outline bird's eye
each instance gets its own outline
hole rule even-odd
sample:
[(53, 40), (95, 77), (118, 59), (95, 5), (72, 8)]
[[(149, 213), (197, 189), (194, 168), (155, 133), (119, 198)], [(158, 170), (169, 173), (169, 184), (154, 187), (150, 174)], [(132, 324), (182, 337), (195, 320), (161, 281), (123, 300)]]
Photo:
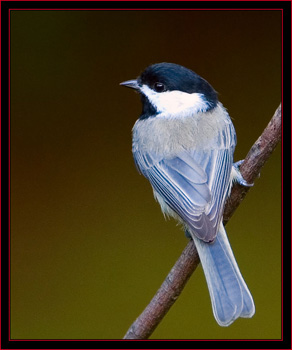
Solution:
[(165, 85), (163, 83), (157, 82), (154, 84), (154, 90), (159, 93), (165, 91)]

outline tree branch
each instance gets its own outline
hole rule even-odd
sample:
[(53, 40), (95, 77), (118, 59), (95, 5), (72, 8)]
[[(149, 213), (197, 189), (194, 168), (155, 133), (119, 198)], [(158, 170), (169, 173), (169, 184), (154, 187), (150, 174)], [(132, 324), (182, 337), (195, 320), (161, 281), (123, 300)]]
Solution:
[[(163, 283), (151, 301), (142, 313), (131, 326), (124, 337), (124, 339), (148, 339), (180, 294), (188, 280), (200, 262), (198, 254), (192, 240), (190, 241), (173, 267)], [(240, 167), (241, 174), (248, 183), (253, 183), (260, 173), (260, 170), (271, 155), (273, 151), (281, 139), (281, 104), (275, 112), (273, 117), (261, 135), (251, 148)], [(236, 209), (249, 191), (250, 187), (245, 187), (235, 184), (232, 188), (231, 194), (225, 205), (223, 220), (224, 224), (228, 222)]]

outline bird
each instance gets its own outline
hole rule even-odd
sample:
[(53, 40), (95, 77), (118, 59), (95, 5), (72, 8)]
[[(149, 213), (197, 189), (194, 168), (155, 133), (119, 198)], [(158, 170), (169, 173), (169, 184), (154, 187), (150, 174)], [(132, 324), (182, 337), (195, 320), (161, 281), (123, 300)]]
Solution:
[(251, 294), (242, 276), (229, 243), (223, 223), (223, 215), (224, 205), (234, 182), (244, 186), (253, 186), (244, 180), (240, 172), (241, 161), (233, 164), (233, 155), (237, 140), (234, 126), (226, 109), (218, 99), (218, 94), (208, 82), (192, 70), (178, 64), (164, 62), (149, 65), (136, 79), (124, 81), (120, 85), (134, 89), (140, 96), (142, 104), (142, 112), (132, 128), (132, 150), (134, 161), (139, 173), (148, 179), (153, 189), (153, 193), (165, 217), (172, 217), (181, 223), (187, 237), (193, 240), (199, 255), (209, 291), (214, 317), (219, 326), (227, 327), (240, 317), (251, 318), (255, 312), (255, 305)]

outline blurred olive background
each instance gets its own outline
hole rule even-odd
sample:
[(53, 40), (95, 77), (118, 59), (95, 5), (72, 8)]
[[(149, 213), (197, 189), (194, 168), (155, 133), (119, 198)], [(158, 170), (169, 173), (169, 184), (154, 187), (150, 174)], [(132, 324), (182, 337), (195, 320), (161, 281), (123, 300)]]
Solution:
[[(281, 11), (11, 11), (11, 339), (120, 339), (151, 299), (187, 243), (184, 234), (173, 220), (165, 221), (148, 182), (136, 172), (131, 152), (131, 129), (141, 110), (139, 96), (132, 91), (119, 86), (120, 82), (135, 78), (149, 64), (165, 61), (178, 63), (192, 69), (209, 81), (218, 92), (220, 101), (227, 107), (237, 131), (238, 143), (234, 160), (243, 159), (251, 146), (266, 126), (281, 101)], [(281, 150), (279, 145), (261, 173), (260, 177), (227, 226), (231, 244), (243, 275), (254, 297), (257, 312), (252, 319), (240, 319), (227, 328), (219, 327), (213, 317), (210, 301), (201, 266), (197, 269), (180, 297), (150, 339), (277, 339), (281, 337)]]

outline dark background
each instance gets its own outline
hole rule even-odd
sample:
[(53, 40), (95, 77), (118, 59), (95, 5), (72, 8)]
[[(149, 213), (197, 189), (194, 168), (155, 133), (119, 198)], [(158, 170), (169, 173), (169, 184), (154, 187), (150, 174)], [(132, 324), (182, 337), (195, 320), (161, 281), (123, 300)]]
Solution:
[[(147, 181), (136, 172), (131, 153), (131, 129), (141, 110), (139, 98), (131, 91), (119, 86), (120, 81), (135, 78), (149, 64), (165, 61), (181, 64), (192, 69), (211, 83), (219, 93), (219, 98), (229, 112), (237, 131), (238, 143), (234, 160), (243, 159), (251, 146), (264, 129), (281, 101), (281, 11), (18, 11), (11, 11), (11, 339), (121, 339), (127, 329), (151, 299), (187, 243), (183, 233), (173, 220), (165, 222)], [(257, 314), (251, 319), (240, 319), (227, 328), (219, 327), (213, 317), (209, 295), (201, 267), (193, 275), (180, 297), (154, 333), (151, 339), (279, 339), (281, 335), (281, 150), (279, 145), (250, 192), (227, 225), (227, 231), (240, 268), (254, 298)]]

